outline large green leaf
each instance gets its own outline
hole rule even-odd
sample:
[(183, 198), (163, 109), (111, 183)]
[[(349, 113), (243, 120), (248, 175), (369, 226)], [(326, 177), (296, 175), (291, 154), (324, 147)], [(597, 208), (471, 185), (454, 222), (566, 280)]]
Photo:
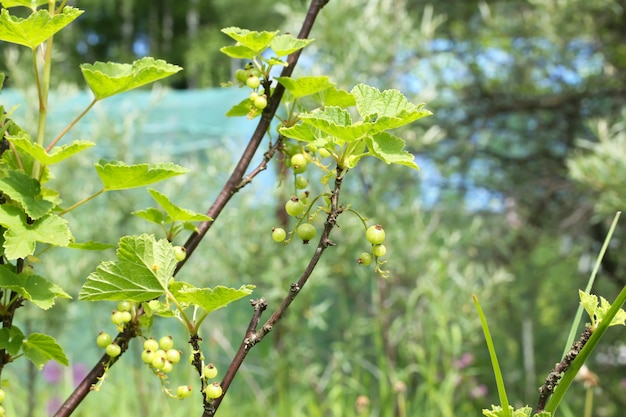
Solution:
[(299, 78), (283, 77), (278, 77), (277, 81), (285, 87), (294, 97), (298, 98), (314, 94), (330, 88), (334, 86), (326, 76), (304, 76)]
[(165, 211), (169, 217), (169, 220), (174, 221), (207, 221), (212, 219), (204, 214), (198, 213), (192, 211), (178, 206), (171, 202), (169, 198), (156, 190), (152, 189), (148, 189), (149, 192), (156, 201)]
[(398, 164), (407, 166), (415, 169), (419, 169), (417, 165), (414, 161), (414, 155), (404, 149), (405, 145), (405, 141), (402, 139), (386, 132), (382, 132), (373, 136), (371, 140), (367, 140), (368, 145), (373, 155), (378, 158), (389, 164)]
[(243, 285), (238, 289), (221, 286), (217, 286), (213, 289), (209, 288), (197, 288), (185, 285), (174, 294), (175, 298), (181, 302), (198, 306), (203, 309), (208, 313), (224, 307), (232, 302), (247, 296), (252, 293), (255, 286), (251, 285)]
[(10, 270), (5, 264), (0, 267), (0, 288), (9, 289), (18, 293), (25, 299), (31, 302), (40, 308), (46, 310), (53, 306), (57, 297), (71, 299), (72, 297), (55, 284), (51, 283), (41, 276), (33, 274), (17, 274)]
[(385, 119), (386, 126), (379, 125), (378, 131), (395, 128), (433, 113), (423, 108), (423, 105), (417, 105), (410, 103), (404, 95), (397, 90), (386, 90), (382, 92), (375, 88), (364, 84), (358, 84), (352, 89), (351, 94), (355, 97), (357, 109), (362, 118), (366, 121), (374, 121), (380, 119)]
[(43, 164), (46, 165), (51, 165), (62, 161), (69, 157), (95, 145), (95, 143), (87, 141), (75, 141), (70, 144), (61, 146), (54, 147), (49, 154), (41, 145), (40, 145), (32, 141), (26, 136), (22, 134), (18, 134), (17, 136), (8, 136), (7, 139), (17, 147), (32, 156)]
[(267, 48), (278, 33), (278, 31), (271, 32), (265, 31), (260, 32), (243, 29), (236, 27), (229, 27), (221, 30), (224, 33), (242, 45), (248, 48), (258, 54)]
[(153, 235), (144, 234), (139, 236), (126, 236), (121, 238), (117, 252), (118, 260), (102, 262), (95, 271), (88, 277), (79, 294), (79, 299), (92, 301), (103, 300), (128, 300), (138, 302), (150, 300), (158, 297), (163, 294), (174, 271), (177, 264), (171, 243), (164, 239), (156, 241)]
[(227, 46), (220, 48), (221, 52), (230, 57), (236, 59), (245, 59), (249, 60), (254, 58), (257, 54), (255, 51), (243, 45), (237, 44), (238, 45)]
[(314, 39), (299, 39), (289, 34), (284, 34), (273, 38), (270, 44), (271, 49), (275, 52), (278, 57), (285, 56), (290, 54), (305, 47), (314, 41)]
[(171, 163), (143, 164), (127, 165), (119, 161), (112, 161), (100, 160), (95, 166), (97, 172), (104, 185), (105, 190), (109, 191), (114, 190), (121, 190), (139, 187), (147, 185), (186, 173), (187, 169)]
[(156, 60), (151, 57), (144, 57), (130, 64), (124, 64), (108, 62), (109, 63), (97, 62), (93, 64), (82, 64), (80, 68), (87, 83), (97, 99), (102, 99), (117, 94), (134, 89), (170, 76), (183, 69), (178, 66), (170, 64), (162, 60)]
[(44, 334), (36, 333), (32, 333), (23, 340), (23, 349), (25, 357), (29, 359), (40, 371), (49, 360), (54, 360), (63, 365), (67, 366), (69, 361), (63, 350), (53, 337)]
[(65, 220), (56, 215), (50, 214), (38, 219), (31, 223), (27, 222), (25, 213), (15, 206), (5, 204), (0, 206), (0, 224), (7, 229), (4, 233), (4, 240), (5, 256), (11, 260), (25, 257), (33, 254), (36, 246), (36, 242), (48, 243), (52, 245), (64, 247), (68, 245), (72, 236), (69, 228)]
[(48, 0), (4, 0), (0, 2), (3, 7), (8, 8), (20, 6), (27, 7), (33, 9), (37, 8), (37, 7), (48, 3)]
[(0, 179), (0, 191), (22, 206), (22, 207), (31, 219), (38, 219), (51, 211), (54, 206), (52, 202), (45, 199), (41, 191), (40, 183), (36, 180), (23, 172), (14, 170), (10, 170), (6, 177)]
[(81, 10), (68, 6), (63, 9), (63, 11), (53, 16), (45, 9), (39, 10), (31, 14), (28, 18), (24, 19), (9, 15), (8, 10), (4, 9), (0, 12), (0, 40), (26, 46), (33, 49), (69, 24), (84, 12)]
[(318, 129), (326, 134), (337, 138), (337, 143), (349, 142), (357, 139), (361, 139), (372, 129), (371, 124), (359, 122), (352, 124), (351, 116), (348, 111), (340, 107), (328, 106), (322, 110), (318, 110), (308, 113), (304, 113), (299, 116), (302, 120), (302, 123), (306, 124)]

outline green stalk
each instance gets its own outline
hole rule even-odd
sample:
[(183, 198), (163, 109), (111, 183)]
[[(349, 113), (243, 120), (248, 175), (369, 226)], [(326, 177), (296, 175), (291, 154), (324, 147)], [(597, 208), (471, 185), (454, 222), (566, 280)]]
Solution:
[(46, 151), (49, 152), (60, 139), (80, 121), (87, 113), (99, 100), (95, 97), (90, 104), (59, 134), (46, 148)]
[(511, 417), (511, 413), (502, 375), (497, 357), (486, 319), (476, 295), (472, 295), (479, 314), (483, 331), (486, 341), (495, 377), (502, 410), (502, 417)]

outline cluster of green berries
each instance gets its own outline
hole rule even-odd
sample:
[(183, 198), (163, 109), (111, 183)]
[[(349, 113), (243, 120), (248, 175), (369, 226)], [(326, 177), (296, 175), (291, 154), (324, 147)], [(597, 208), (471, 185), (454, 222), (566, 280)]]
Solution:
[(117, 309), (113, 310), (111, 314), (111, 322), (117, 326), (118, 331), (122, 331), (125, 326), (133, 319), (133, 312), (134, 304), (129, 301), (120, 301), (117, 306)]
[(235, 76), (236, 80), (242, 85), (244, 84), (252, 90), (250, 93), (250, 101), (253, 108), (251, 108), (251, 113), (261, 110), (262, 111), (268, 105), (266, 92), (260, 92), (258, 87), (261, 87), (262, 79), (262, 72), (251, 63), (246, 65), (245, 69), (236, 70)]
[(99, 347), (105, 349), (106, 354), (111, 358), (115, 358), (121, 354), (121, 348), (118, 344), (114, 342), (112, 336), (109, 334), (101, 331), (97, 337), (96, 342)]
[(150, 338), (144, 341), (144, 349), (141, 355), (141, 360), (157, 372), (165, 374), (171, 372), (176, 364), (180, 362), (181, 356), (181, 351), (174, 349), (174, 339), (170, 336), (164, 336), (157, 341), (153, 338)]
[(366, 231), (366, 238), (372, 245), (372, 249), (371, 253), (366, 252), (362, 252), (358, 260), (358, 263), (366, 266), (371, 264), (373, 255), (376, 259), (377, 258), (385, 256), (386, 252), (386, 248), (383, 244), (385, 237), (385, 232), (381, 225), (378, 224), (368, 227)]
[(2, 389), (0, 387), (0, 417), (4, 417), (6, 413), (4, 406), (1, 405), (5, 399), (6, 397), (6, 392)]
[[(204, 392), (207, 398), (211, 400), (217, 398), (221, 397), (223, 393), (220, 383), (216, 381), (212, 383), (207, 383), (206, 387), (204, 388)], [(214, 364), (210, 363), (203, 367), (203, 373), (202, 377), (207, 380), (216, 378), (218, 374), (218, 371)]]

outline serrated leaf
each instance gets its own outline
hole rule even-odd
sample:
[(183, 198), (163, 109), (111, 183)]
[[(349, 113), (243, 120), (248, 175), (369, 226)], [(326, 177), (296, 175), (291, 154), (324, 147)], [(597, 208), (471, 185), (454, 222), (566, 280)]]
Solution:
[(31, 219), (38, 219), (51, 211), (54, 205), (51, 201), (46, 200), (42, 194), (40, 183), (35, 179), (20, 171), (10, 170), (6, 177), (0, 179), (0, 191), (22, 206), (22, 207)]
[(264, 60), (268, 65), (273, 66), (279, 65), (280, 66), (287, 67), (288, 65), (288, 63), (287, 62), (275, 57), (271, 57), (273, 58), (264, 58)]
[(104, 189), (108, 191), (115, 190), (121, 190), (145, 186), (160, 181), (179, 175), (186, 173), (187, 169), (172, 163), (145, 164), (127, 165), (119, 161), (108, 161), (101, 159), (95, 166), (97, 172), (104, 185)]
[(163, 224), (167, 224), (166, 219), (167, 221), (165, 214), (160, 210), (156, 208), (151, 207), (145, 210), (135, 211), (131, 213), (131, 214), (153, 223), (159, 224), (159, 225)]
[(236, 59), (245, 59), (249, 60), (254, 58), (257, 54), (255, 51), (243, 45), (238, 44), (236, 45), (227, 46), (220, 48), (221, 52), (230, 57)]
[(37, 333), (32, 333), (23, 340), (23, 349), (25, 357), (29, 359), (40, 371), (49, 360), (54, 360), (63, 365), (67, 366), (69, 363), (68, 359), (60, 345), (56, 341), (54, 338), (48, 335)]
[(163, 60), (156, 60), (151, 57), (145, 57), (128, 64), (95, 62), (94, 64), (82, 64), (80, 67), (84, 78), (97, 99), (101, 99), (137, 88), (170, 76), (183, 69), (177, 65), (170, 64)]
[(302, 113), (299, 116), (303, 123), (316, 128), (326, 134), (337, 138), (337, 143), (340, 144), (362, 138), (370, 131), (371, 127), (369, 124), (364, 124), (360, 122), (353, 124), (350, 115), (347, 110), (339, 107), (329, 106), (321, 110), (316, 110), (309, 113)]
[(198, 213), (182, 208), (172, 203), (167, 196), (153, 189), (148, 189), (148, 191), (155, 200), (165, 211), (170, 218), (174, 221), (207, 221), (212, 219), (204, 214)]
[(75, 141), (70, 144), (61, 146), (54, 147), (49, 154), (41, 145), (40, 145), (31, 141), (29, 138), (22, 135), (17, 136), (8, 136), (7, 139), (17, 147), (32, 156), (43, 164), (46, 165), (51, 165), (62, 161), (69, 157), (95, 145), (95, 143), (87, 141)]
[(304, 76), (296, 79), (289, 77), (278, 77), (276, 80), (286, 88), (294, 97), (298, 98), (310, 95), (329, 89), (333, 86), (328, 77), (324, 76)]
[(66, 6), (62, 12), (51, 16), (48, 10), (43, 9), (35, 12), (24, 19), (9, 15), (8, 10), (4, 9), (0, 12), (0, 40), (26, 46), (33, 49), (69, 24), (84, 12), (74, 7)]
[(384, 118), (386, 126), (381, 126), (378, 131), (395, 128), (432, 114), (431, 112), (423, 108), (423, 105), (417, 105), (410, 103), (402, 93), (397, 90), (392, 89), (381, 92), (376, 88), (363, 84), (358, 84), (350, 91), (356, 102), (357, 110), (363, 119), (367, 122)]
[(405, 150), (405, 141), (402, 139), (386, 132), (382, 132), (372, 136), (371, 141), (367, 141), (371, 151), (374, 156), (382, 160), (388, 164), (398, 164), (407, 166), (416, 169), (420, 169), (414, 161), (415, 156), (409, 152)]
[(267, 48), (278, 33), (279, 31), (270, 32), (266, 31), (259, 32), (235, 27), (229, 27), (220, 30), (225, 34), (235, 40), (240, 44), (254, 51), (258, 54)]
[(280, 128), (280, 133), (285, 136), (294, 139), (307, 142), (312, 142), (319, 139), (323, 136), (322, 132), (318, 129), (314, 127), (307, 124), (298, 124), (287, 128), (283, 127)]
[(4, 233), (4, 240), (5, 255), (8, 259), (12, 260), (25, 257), (33, 254), (36, 246), (36, 242), (48, 243), (52, 245), (64, 247), (68, 245), (72, 236), (69, 228), (65, 220), (56, 215), (50, 214), (36, 220), (31, 224), (27, 223), (25, 214), (17, 207), (4, 204), (0, 206), (0, 224), (7, 229)]
[(34, 9), (40, 6), (48, 3), (48, 0), (4, 0), (0, 2), (4, 8), (8, 8), (20, 6), (27, 7), (31, 9)]
[(31, 302), (40, 308), (46, 310), (53, 306), (57, 297), (71, 299), (72, 297), (55, 284), (51, 283), (41, 276), (33, 274), (16, 274), (4, 265), (0, 267), (0, 287), (12, 290), (18, 293), (25, 299)]
[(85, 242), (72, 242), (67, 246), (73, 249), (98, 251), (112, 249), (116, 245), (99, 242), (91, 241)]
[(597, 296), (593, 295), (594, 294), (589, 294), (579, 289), (579, 294), (580, 302), (588, 314), (593, 323), (595, 321), (595, 317), (598, 304)]
[(88, 301), (107, 300), (117, 301), (126, 300), (138, 302), (147, 301), (158, 297), (163, 294), (176, 267), (177, 263), (171, 243), (164, 239), (156, 241), (153, 235), (144, 234), (139, 236), (126, 236), (121, 238), (117, 253), (118, 261), (103, 261), (95, 271), (88, 277), (79, 294), (79, 299)]
[(203, 309), (208, 313), (224, 307), (232, 302), (247, 296), (252, 293), (255, 286), (251, 285), (243, 285), (238, 289), (221, 286), (217, 286), (213, 289), (209, 288), (198, 288), (187, 286), (183, 286), (180, 290), (176, 291), (175, 297), (180, 301), (190, 304), (196, 305)]
[(275, 52), (278, 57), (284, 56), (288, 55), (305, 47), (314, 41), (314, 39), (300, 39), (296, 38), (289, 34), (279, 35), (273, 38), (270, 44), (271, 49)]
[(22, 343), (24, 338), (22, 331), (14, 323), (9, 330), (9, 328), (4, 328), (0, 329), (0, 349), (5, 349), (9, 354), (13, 356), (17, 355), (20, 351), (22, 347)]
[(234, 117), (249, 116), (251, 109), (251, 102), (249, 98), (247, 98), (230, 108), (226, 114), (227, 117)]
[(338, 90), (334, 85), (329, 88), (314, 95), (313, 99), (325, 106), (334, 106), (346, 108), (351, 107), (356, 105), (356, 101), (353, 95), (348, 92), (344, 90)]

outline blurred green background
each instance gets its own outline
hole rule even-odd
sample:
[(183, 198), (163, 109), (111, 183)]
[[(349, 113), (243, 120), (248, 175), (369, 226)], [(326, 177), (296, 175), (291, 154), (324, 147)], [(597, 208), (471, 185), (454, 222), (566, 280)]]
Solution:
[[(623, 208), (626, 191), (626, 0), (523, 0), (507, 1), (331, 0), (321, 13), (311, 36), (317, 41), (303, 53), (298, 74), (325, 74), (347, 90), (358, 82), (402, 90), (413, 102), (425, 102), (434, 115), (401, 132), (422, 170), (415, 172), (366, 161), (349, 174), (342, 198), (386, 230), (390, 279), (382, 280), (355, 261), (367, 245), (357, 218), (343, 215), (332, 238), (338, 245), (328, 250), (309, 283), (278, 328), (250, 353), (221, 407), (219, 415), (305, 416), (442, 416), (480, 415), (480, 410), (499, 401), (471, 293), (480, 298), (492, 329), (511, 402), (535, 406), (538, 387), (560, 357), (578, 301), (577, 290), (583, 288), (614, 212)], [(99, 144), (82, 159), (70, 159), (68, 172), (53, 172), (68, 205), (96, 191), (99, 184), (91, 166), (100, 156), (134, 162), (170, 160), (192, 169), (190, 173), (156, 187), (185, 207), (202, 212), (208, 208), (233, 166), (254, 123), (222, 117), (247, 91), (216, 89), (242, 63), (232, 62), (217, 50), (229, 40), (218, 30), (229, 25), (297, 33), (308, 3), (301, 1), (207, 1), (96, 0), (77, 4), (87, 12), (56, 39), (50, 132), (59, 132), (88, 102), (76, 65), (96, 60), (128, 62), (146, 54), (186, 67), (168, 84), (101, 102), (67, 139), (90, 139)], [(270, 229), (283, 221), (278, 211), (290, 194), (288, 185), (277, 186), (275, 166), (236, 196), (182, 272), (181, 279), (208, 286), (256, 283), (255, 297), (266, 297), (272, 311), (302, 271), (313, 247), (293, 244), (287, 247), (271, 242)], [(39, 416), (70, 393), (75, 381), (101, 356), (94, 340), (99, 330), (114, 331), (108, 317), (113, 305), (60, 301), (50, 315), (32, 309), (21, 327), (54, 335), (70, 354), (72, 365), (68, 370), (47, 366), (41, 374), (20, 363), (2, 373), (11, 383), (7, 405), (10, 415)], [(198, 398), (181, 402), (159, 395), (159, 382), (140, 364), (138, 343), (113, 369), (100, 392), (90, 394), (75, 416), (201, 414)], [(145, 190), (109, 194), (68, 215), (77, 239), (116, 243), (121, 234), (160, 231), (128, 213), (154, 204)], [(599, 376), (593, 415), (621, 416), (626, 405), (626, 350), (623, 328), (612, 329), (587, 366)], [(205, 356), (224, 372), (242, 337), (252, 311), (245, 300), (213, 315), (204, 328)], [(93, 254), (59, 251), (43, 257), (40, 270), (76, 297), (81, 284), (101, 260), (114, 258), (113, 252)], [(6, 109), (17, 102), (34, 103), (29, 52), (0, 43), (0, 70), (11, 76), (0, 98)], [(610, 299), (625, 285), (624, 226), (619, 226), (593, 292)], [(579, 383), (572, 388), (561, 411), (564, 416), (581, 416), (585, 387)], [(174, 322), (156, 322), (154, 336), (173, 334), (186, 353), (185, 338)], [(195, 384), (191, 370), (182, 365), (172, 375), (172, 384)], [(36, 126), (33, 109), (25, 104), (13, 116), (26, 126)]]

